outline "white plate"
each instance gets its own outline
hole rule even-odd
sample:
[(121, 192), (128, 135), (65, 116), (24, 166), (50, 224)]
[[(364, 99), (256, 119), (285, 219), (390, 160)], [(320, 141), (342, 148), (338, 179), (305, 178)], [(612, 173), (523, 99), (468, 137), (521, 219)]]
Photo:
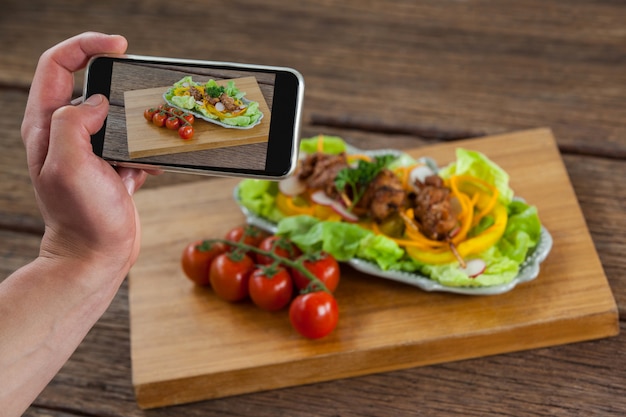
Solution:
[[(250, 129), (260, 124), (264, 116), (264, 115), (261, 111), (261, 117), (254, 123), (250, 125), (246, 126), (235, 126), (224, 123), (217, 119), (212, 119), (195, 110), (185, 109), (174, 104), (166, 98), (167, 93), (168, 95), (169, 89), (163, 95), (164, 101), (169, 105), (185, 112), (193, 114), (195, 117), (220, 126), (225, 128), (238, 129)], [(245, 98), (240, 99), (244, 104), (249, 105), (250, 101)]]
[[(354, 258), (346, 262), (356, 269), (367, 274), (415, 286), (429, 292), (437, 291), (468, 295), (494, 295), (508, 292), (521, 283), (527, 282), (537, 278), (540, 270), (540, 265), (547, 257), (553, 245), (552, 237), (546, 228), (542, 226), (538, 244), (529, 254), (520, 267), (518, 275), (508, 283), (490, 286), (463, 287), (453, 286), (446, 286), (419, 273), (390, 270), (385, 271), (381, 269), (374, 263), (360, 259)], [(248, 223), (254, 225), (271, 233), (275, 233), (277, 228), (276, 224), (255, 214), (242, 205), (239, 198), (238, 185), (233, 192), (234, 198), (246, 218)], [(348, 153), (363, 153), (373, 156), (387, 154), (399, 155), (402, 151), (391, 150), (361, 151), (348, 147)], [(433, 159), (421, 157), (420, 161), (425, 162), (435, 173), (438, 169)]]

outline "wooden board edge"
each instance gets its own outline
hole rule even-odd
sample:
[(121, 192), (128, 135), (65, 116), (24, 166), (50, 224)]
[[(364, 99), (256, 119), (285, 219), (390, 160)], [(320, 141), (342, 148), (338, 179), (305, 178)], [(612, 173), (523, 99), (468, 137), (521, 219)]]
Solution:
[[(617, 305), (610, 309), (590, 316), (569, 318), (542, 322), (510, 329), (501, 333), (497, 339), (486, 340), (482, 332), (467, 336), (459, 336), (463, 343), (450, 343), (449, 339), (399, 346), (392, 346), (360, 352), (344, 352), (330, 359), (326, 357), (307, 358), (289, 365), (289, 372), (285, 372), (282, 364), (244, 369), (209, 375), (203, 375), (181, 379), (133, 385), (138, 406), (142, 409), (152, 409), (239, 395), (380, 373), (514, 352), (588, 341), (617, 336), (620, 331)], [(477, 347), (470, 352), (465, 348), (469, 344)], [(377, 363), (376, 367), (364, 367), (363, 364)], [(510, 339), (515, 339), (517, 343), (511, 344)], [(327, 374), (323, 371), (332, 368)]]

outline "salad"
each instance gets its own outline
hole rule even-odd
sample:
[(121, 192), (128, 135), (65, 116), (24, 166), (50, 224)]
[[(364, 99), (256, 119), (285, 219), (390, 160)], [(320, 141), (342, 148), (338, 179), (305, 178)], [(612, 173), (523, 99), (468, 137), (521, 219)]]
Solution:
[(234, 81), (230, 80), (226, 86), (220, 86), (215, 80), (211, 79), (204, 84), (193, 81), (192, 76), (186, 76), (177, 82), (164, 93), (164, 99), (169, 104), (180, 109), (192, 112), (203, 119), (226, 127), (251, 128), (258, 124), (264, 115), (259, 109), (259, 103), (255, 101), (250, 101), (244, 98), (246, 93), (240, 91), (235, 85)]
[(264, 180), (244, 180), (237, 186), (236, 197), (241, 207), (275, 226), (277, 234), (286, 236), (304, 251), (321, 250), (328, 252), (341, 261), (357, 260), (372, 263), (382, 272), (418, 274), (447, 287), (487, 287), (507, 284), (514, 280), (547, 231), (542, 227), (536, 208), (515, 197), (506, 172), (482, 153), (460, 148), (456, 150), (456, 161), (441, 169), (427, 160), (417, 160), (400, 151), (380, 151), (373, 153), (355, 152), (339, 137), (320, 136), (300, 141), (301, 158), (295, 175), (278, 183)]

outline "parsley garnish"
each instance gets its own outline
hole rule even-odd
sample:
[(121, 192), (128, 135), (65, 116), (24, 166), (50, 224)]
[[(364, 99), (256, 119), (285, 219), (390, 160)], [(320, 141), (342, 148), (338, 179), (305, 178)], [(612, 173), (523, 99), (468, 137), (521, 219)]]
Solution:
[(377, 156), (371, 161), (359, 160), (356, 168), (347, 167), (339, 171), (334, 181), (336, 189), (343, 194), (347, 188), (350, 193), (351, 201), (350, 209), (356, 205), (363, 196), (369, 185), (369, 183), (373, 181), (383, 168), (385, 168), (389, 163), (395, 159), (395, 155), (387, 154), (381, 156)]
[(222, 95), (221, 94), (225, 92), (225, 87), (221, 86), (213, 85), (215, 86), (209, 86), (205, 87), (205, 94), (213, 98), (218, 98)]

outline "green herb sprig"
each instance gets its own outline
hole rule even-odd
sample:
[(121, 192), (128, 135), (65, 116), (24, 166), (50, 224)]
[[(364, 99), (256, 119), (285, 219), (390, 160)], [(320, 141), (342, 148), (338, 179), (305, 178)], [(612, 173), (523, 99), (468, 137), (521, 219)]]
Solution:
[(351, 203), (348, 209), (352, 209), (362, 198), (369, 185), (384, 168), (395, 159), (395, 155), (387, 154), (385, 155), (377, 156), (371, 161), (359, 160), (356, 168), (347, 167), (339, 171), (334, 181), (335, 186), (340, 193), (345, 193), (347, 188), (350, 191)]

